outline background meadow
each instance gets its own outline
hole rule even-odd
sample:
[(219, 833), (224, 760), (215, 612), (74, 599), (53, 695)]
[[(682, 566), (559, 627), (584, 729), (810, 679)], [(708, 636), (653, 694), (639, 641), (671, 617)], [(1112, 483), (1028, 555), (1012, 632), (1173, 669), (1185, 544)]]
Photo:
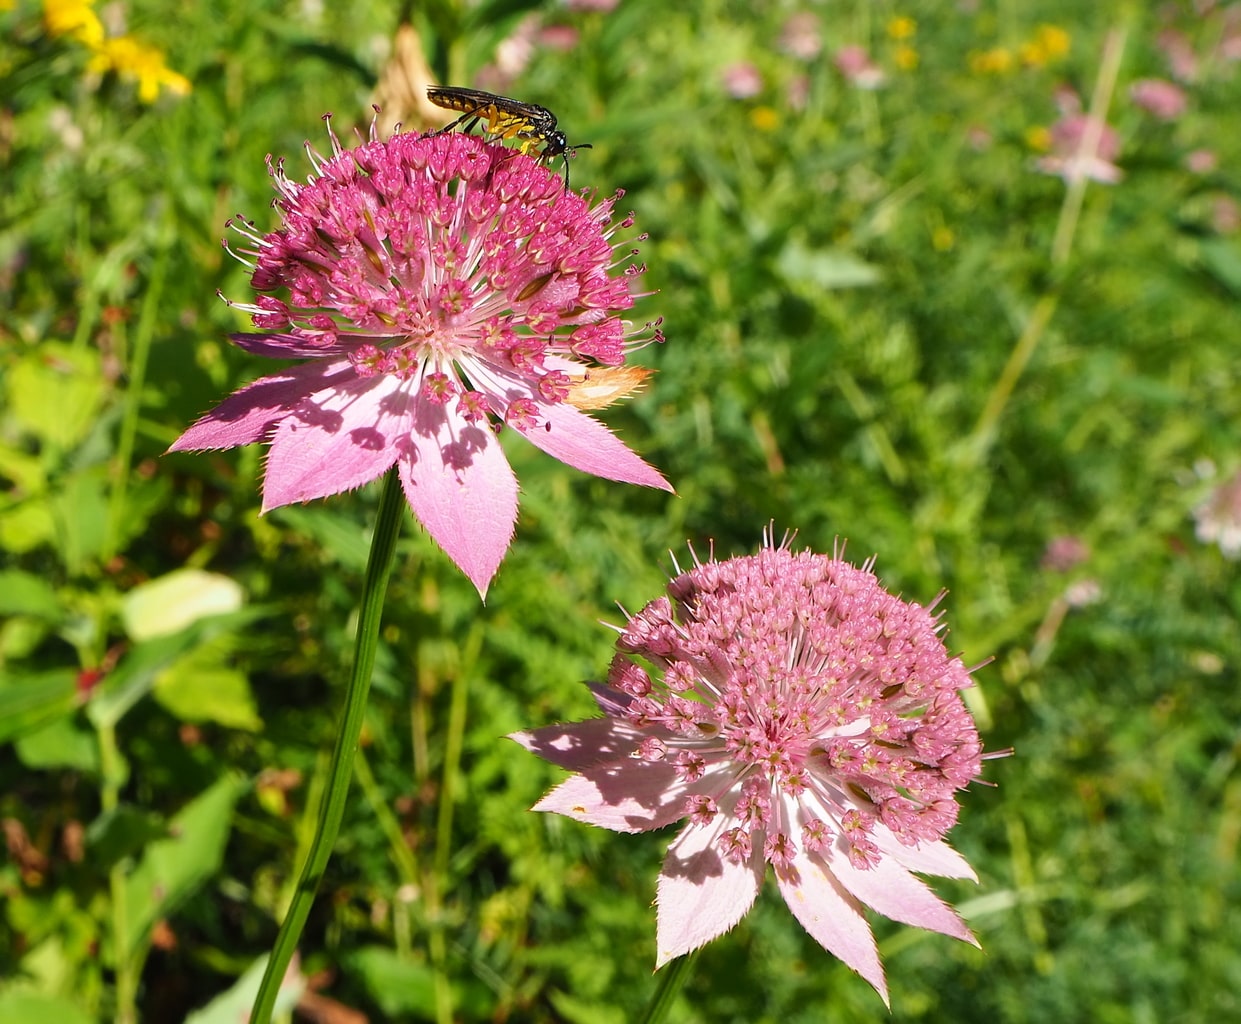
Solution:
[[(652, 289), (634, 318), (664, 317), (667, 342), (638, 356), (658, 371), (646, 391), (603, 417), (677, 486), (677, 497), (587, 478), (519, 442), (506, 446), (524, 490), (517, 536), (486, 601), (411, 521), (404, 528), (351, 809), (302, 944), (302, 1021), (633, 1021), (654, 988), (654, 880), (670, 834), (622, 837), (526, 810), (561, 775), (502, 737), (509, 732), (593, 713), (583, 682), (607, 669), (614, 621), (658, 595), (677, 552), (749, 553), (768, 522), (821, 551), (842, 540), (896, 591), (924, 603), (945, 588), (950, 647), (981, 667), (971, 700), (988, 749), (1015, 748), (967, 796), (952, 841), (978, 869), (980, 886), (936, 881), (978, 934), (983, 950), (875, 919), (892, 989), (892, 1021), (1197, 1022), (1241, 1014), (1241, 688), (1241, 484), (1241, 121), (1241, 6), (1214, 3), (772, 2), (549, 4), (421, 4), (413, 22), (434, 75), (549, 105), (574, 143), (573, 187), (627, 191)], [(165, 63), (112, 53), (50, 17), (85, 5), (0, 2), (0, 616), (0, 811), (8, 856), (0, 866), (0, 1020), (40, 1022), (238, 1020), (227, 993), (270, 946), (300, 858), (347, 671), (377, 488), (258, 517), (262, 449), (162, 457), (189, 422), (238, 385), (270, 370), (225, 341), (249, 321), (216, 297), (251, 298), (246, 270), (219, 246), (229, 215), (276, 227), (264, 157), (284, 155), (294, 179), (309, 173), (303, 143), (326, 149), (325, 110), (341, 136), (365, 124), (403, 12), (381, 2), (184, 4), (138, 0), (97, 9), (111, 38), (130, 35)], [(704, 952), (670, 1019), (681, 1022), (871, 1022), (884, 1014), (876, 993), (804, 935), (770, 885), (752, 914)], [(1124, 176), (1074, 189), (1053, 172), (1075, 107), (1106, 109), (1098, 153)]]

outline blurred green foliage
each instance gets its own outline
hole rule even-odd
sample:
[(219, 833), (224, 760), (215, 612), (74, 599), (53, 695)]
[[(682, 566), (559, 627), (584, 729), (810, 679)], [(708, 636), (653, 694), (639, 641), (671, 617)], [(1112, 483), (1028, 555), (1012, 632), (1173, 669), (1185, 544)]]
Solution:
[[(611, 13), (499, 0), (460, 6), (441, 0), (413, 19), (437, 75), (550, 105), (574, 142), (573, 185), (627, 190), (653, 290), (636, 315), (665, 317), (666, 345), (640, 353), (660, 371), (647, 391), (605, 418), (678, 487), (676, 498), (587, 478), (518, 443), (508, 447), (524, 491), (517, 537), (486, 602), (412, 524), (393, 581), (355, 801), (303, 944), (302, 969), (328, 997), (382, 1020), (433, 1020), (436, 996), (451, 995), (453, 1019), (599, 1022), (633, 1020), (653, 989), (655, 877), (667, 836), (619, 837), (525, 810), (557, 777), (502, 736), (592, 711), (583, 681), (605, 671), (613, 621), (657, 595), (676, 551), (750, 552), (768, 522), (822, 551), (845, 537), (856, 560), (874, 553), (888, 586), (922, 602), (946, 588), (950, 644), (981, 667), (972, 699), (989, 749), (1015, 748), (967, 798), (953, 841), (977, 867), (982, 884), (936, 886), (964, 909), (983, 951), (878, 920), (896, 1020), (1174, 1022), (1231, 1019), (1241, 1011), (1240, 587), (1236, 562), (1195, 538), (1193, 510), (1240, 465), (1241, 213), (1241, 30), (1235, 6), (1102, 4), (622, 2)], [(262, 450), (160, 458), (180, 430), (227, 391), (268, 369), (226, 343), (247, 322), (214, 296), (248, 299), (247, 273), (217, 242), (234, 212), (274, 227), (264, 159), (325, 145), (320, 115), (333, 110), (341, 135), (361, 124), (400, 17), (392, 4), (193, 4), (130, 0), (127, 26), (192, 82), (192, 93), (141, 103), (132, 82), (90, 71), (84, 46), (45, 31), (37, 4), (0, 5), (0, 544), (0, 807), (9, 857), (0, 870), (0, 1020), (109, 1020), (134, 999), (144, 1021), (177, 1021), (227, 990), (270, 945), (318, 796), (312, 780), (332, 737), (375, 500), (374, 489), (258, 518)], [(863, 1021), (882, 1012), (875, 994), (804, 935), (772, 892), (735, 931), (706, 949), (672, 1019), (685, 1022)], [(1088, 187), (1065, 262), (1049, 257), (1065, 210), (1065, 183), (1034, 168), (1067, 87), (1089, 103), (1108, 31), (1123, 33), (1124, 52), (1108, 118), (1119, 134), (1122, 182)], [(1183, 115), (1162, 122), (1129, 98), (1133, 81), (1166, 76), (1179, 38), (1196, 58)], [(850, 82), (832, 59), (846, 45), (865, 46), (884, 80), (871, 90)], [(1010, 395), (998, 386), (1020, 337), (1049, 312)], [(797, 57), (789, 17), (809, 12), (821, 49)], [(744, 61), (758, 74), (755, 95), (729, 95), (729, 67)], [(1067, 53), (1031, 50), (1045, 24), (1067, 32)]]

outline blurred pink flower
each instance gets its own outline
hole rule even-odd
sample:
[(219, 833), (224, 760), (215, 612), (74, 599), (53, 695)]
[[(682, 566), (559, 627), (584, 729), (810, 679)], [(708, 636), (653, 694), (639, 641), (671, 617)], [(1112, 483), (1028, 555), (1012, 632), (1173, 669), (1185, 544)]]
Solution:
[(1235, 559), (1241, 555), (1241, 471), (1216, 487), (1206, 499), (1194, 509), (1193, 515), (1196, 522), (1196, 538), (1203, 543), (1216, 543), (1226, 558)]
[(1199, 70), (1198, 58), (1189, 39), (1182, 33), (1173, 29), (1167, 29), (1159, 33), (1157, 40), (1157, 46), (1163, 53), (1173, 77), (1182, 82), (1192, 82), (1197, 79)]
[(885, 76), (882, 70), (872, 62), (867, 51), (859, 45), (851, 45), (840, 48), (835, 54), (834, 61), (839, 72), (853, 85), (864, 90), (874, 90), (884, 83)]
[(1159, 120), (1170, 121), (1177, 119), (1183, 114), (1187, 106), (1187, 95), (1179, 86), (1162, 79), (1142, 79), (1131, 84), (1129, 92), (1133, 102)]
[(811, 88), (811, 81), (809, 76), (805, 74), (796, 74), (791, 77), (786, 86), (786, 101), (790, 109), (797, 111), (805, 110), (809, 99)]
[(1047, 544), (1040, 563), (1042, 570), (1064, 573), (1089, 559), (1090, 551), (1088, 545), (1078, 537), (1070, 535), (1062, 535), (1052, 538)]
[(1219, 163), (1218, 157), (1214, 151), (1207, 149), (1196, 149), (1187, 154), (1184, 159), (1185, 167), (1193, 173), (1198, 174), (1207, 174), (1217, 169)]
[(1083, 177), (1111, 185), (1122, 179), (1124, 173), (1112, 162), (1119, 150), (1119, 137), (1114, 130), (1098, 119), (1086, 114), (1068, 114), (1060, 119), (1050, 130), (1052, 155), (1040, 158), (1036, 165), (1040, 171), (1060, 176), (1068, 183)]
[(611, 273), (635, 253), (612, 242), (615, 196), (591, 206), (552, 171), (524, 155), (465, 134), (401, 135), (344, 149), (330, 129), (330, 157), (309, 151), (315, 172), (304, 185), (287, 178), (282, 160), (270, 166), (284, 226), (264, 236), (242, 218), (229, 223), (248, 243), (238, 257), (252, 266), (257, 302), (243, 305), (261, 332), (230, 336), (245, 351), (274, 358), (307, 360), (237, 390), (174, 442), (171, 451), (218, 449), (268, 441), (262, 510), (354, 489), (397, 466), (412, 512), (483, 595), (511, 540), (517, 513), (517, 481), (494, 434), (493, 417), (567, 465), (610, 479), (671, 490), (665, 479), (598, 422), (574, 407), (590, 374), (645, 373), (622, 365), (628, 351), (662, 337), (654, 324), (634, 333), (619, 314), (632, 307), (641, 267)]
[(1241, 208), (1231, 196), (1224, 194), (1220, 194), (1212, 197), (1211, 212), (1211, 224), (1216, 233), (1223, 235), (1235, 233), (1241, 226)]
[(809, 61), (818, 56), (822, 49), (822, 41), (818, 16), (811, 12), (806, 11), (793, 14), (786, 20), (781, 30), (778, 46), (782, 51), (802, 60)]
[(721, 77), (725, 91), (732, 97), (736, 99), (746, 99), (757, 95), (762, 91), (763, 83), (760, 72), (753, 63), (745, 61), (731, 63), (722, 69)]
[(860, 569), (834, 557), (768, 545), (756, 555), (695, 564), (622, 627), (606, 685), (591, 685), (605, 717), (513, 735), (525, 748), (575, 773), (534, 806), (619, 832), (642, 832), (689, 819), (669, 848), (658, 884), (657, 967), (710, 941), (733, 927), (753, 904), (770, 864), (788, 907), (813, 938), (867, 980), (888, 1001), (883, 969), (863, 906), (901, 922), (975, 942), (960, 918), (911, 872), (976, 879), (968, 863), (943, 840), (959, 814), (955, 793), (980, 775), (981, 740), (958, 692), (972, 685), (968, 670), (944, 648), (938, 614), (885, 592), (868, 563)]
[(548, 25), (539, 32), (539, 43), (550, 50), (565, 52), (571, 51), (577, 47), (580, 41), (580, 33), (576, 28), (566, 25)]

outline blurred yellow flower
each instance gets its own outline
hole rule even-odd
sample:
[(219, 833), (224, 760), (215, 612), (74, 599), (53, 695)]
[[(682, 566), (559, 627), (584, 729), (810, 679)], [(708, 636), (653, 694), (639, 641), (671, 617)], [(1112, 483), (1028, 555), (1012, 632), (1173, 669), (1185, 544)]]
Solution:
[(44, 0), (43, 9), (44, 24), (50, 36), (55, 37), (67, 35), (93, 48), (97, 47), (103, 42), (104, 32), (102, 24), (93, 9), (91, 0)]
[(1013, 65), (1013, 54), (1006, 47), (996, 47), (986, 51), (972, 52), (969, 56), (969, 66), (971, 71), (980, 74), (1000, 74), (1009, 71)]
[(1057, 59), (1068, 54), (1071, 43), (1071, 38), (1068, 32), (1060, 27), (1048, 24), (1038, 26), (1035, 37), (1036, 41), (1047, 55), (1048, 59)]
[(918, 66), (919, 60), (919, 56), (917, 50), (911, 46), (906, 45), (902, 45), (895, 48), (893, 52), (893, 60), (895, 64), (899, 69), (907, 71), (913, 70)]
[(778, 112), (769, 106), (762, 105), (754, 108), (750, 113), (750, 119), (753, 126), (759, 131), (768, 132), (775, 131), (779, 126), (780, 119)]
[(951, 250), (955, 245), (955, 234), (952, 229), (944, 225), (940, 225), (933, 230), (931, 240), (933, 248), (939, 252), (945, 252)]
[(1028, 66), (1041, 67), (1066, 55), (1070, 46), (1070, 37), (1066, 31), (1056, 26), (1048, 25), (1040, 25), (1033, 39), (1021, 45), (1019, 52), (1022, 63)]
[(1025, 130), (1024, 137), (1027, 147), (1038, 152), (1045, 152), (1050, 150), (1052, 139), (1050, 130), (1045, 126), (1033, 126)]
[(121, 36), (103, 41), (98, 47), (88, 66), (92, 71), (103, 73), (114, 71), (123, 77), (137, 79), (139, 99), (147, 103), (155, 102), (162, 86), (179, 96), (190, 92), (191, 84), (187, 78), (167, 68), (162, 51), (141, 43), (129, 36)]
[(889, 20), (886, 28), (888, 36), (895, 40), (902, 40), (910, 38), (916, 33), (916, 22), (913, 18), (902, 16), (896, 16)]

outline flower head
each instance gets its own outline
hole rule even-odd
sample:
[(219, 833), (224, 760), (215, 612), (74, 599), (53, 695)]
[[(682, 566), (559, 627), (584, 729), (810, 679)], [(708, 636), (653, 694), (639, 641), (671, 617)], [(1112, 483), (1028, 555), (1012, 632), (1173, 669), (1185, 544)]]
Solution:
[(1113, 162), (1119, 152), (1120, 140), (1117, 132), (1100, 119), (1091, 115), (1071, 112), (1064, 115), (1050, 130), (1050, 140), (1052, 155), (1039, 159), (1036, 165), (1041, 172), (1061, 176), (1067, 184), (1083, 178), (1107, 184), (1115, 184), (1123, 178), (1123, 171)]
[(1241, 471), (1219, 484), (1193, 511), (1196, 527), (1195, 532), (1198, 540), (1204, 543), (1216, 543), (1226, 558), (1235, 559), (1241, 556)]
[(942, 839), (957, 818), (956, 792), (980, 774), (980, 738), (958, 691), (971, 685), (969, 671), (945, 650), (936, 614), (884, 591), (868, 564), (859, 569), (835, 557), (766, 546), (757, 555), (698, 563), (622, 627), (606, 685), (591, 686), (606, 717), (514, 735), (524, 747), (577, 773), (551, 791), (534, 807), (618, 831), (640, 832), (689, 819), (669, 848), (658, 885), (658, 965), (697, 948), (734, 926), (752, 905), (770, 863), (788, 906), (810, 935), (865, 978), (887, 1000), (883, 971), (863, 905), (896, 920), (974, 942), (968, 928), (912, 871), (974, 879), (970, 866)]
[(834, 56), (835, 66), (848, 83), (862, 90), (873, 90), (878, 88), (884, 83), (885, 77), (883, 70), (873, 62), (867, 50), (859, 45), (847, 45), (837, 50)]
[(635, 250), (614, 251), (613, 208), (618, 195), (592, 205), (566, 189), (558, 175), (521, 153), (459, 133), (424, 136), (404, 133), (383, 141), (371, 139), (346, 151), (333, 134), (330, 158), (310, 153), (316, 172), (305, 185), (289, 180), (280, 161), (271, 169), (284, 226), (262, 236), (245, 220), (230, 224), (247, 240), (258, 302), (244, 306), (261, 332), (233, 335), (232, 341), (253, 354), (307, 360), (240, 389), (192, 426), (171, 450), (219, 449), (261, 441), (270, 443), (263, 488), (263, 511), (355, 488), (398, 466), (406, 498), (432, 537), (484, 594), (510, 542), (517, 513), (517, 484), (492, 425), (508, 424), (544, 451), (574, 467), (609, 479), (671, 490), (662, 476), (580, 408), (597, 408), (634, 390), (646, 374), (623, 365), (628, 351), (662, 337), (655, 324), (635, 331), (618, 314), (632, 306), (641, 269), (630, 263)]
[(1148, 78), (1135, 81), (1130, 87), (1130, 96), (1134, 103), (1157, 119), (1164, 121), (1174, 121), (1184, 113), (1189, 102), (1185, 91), (1173, 83), (1162, 79)]

